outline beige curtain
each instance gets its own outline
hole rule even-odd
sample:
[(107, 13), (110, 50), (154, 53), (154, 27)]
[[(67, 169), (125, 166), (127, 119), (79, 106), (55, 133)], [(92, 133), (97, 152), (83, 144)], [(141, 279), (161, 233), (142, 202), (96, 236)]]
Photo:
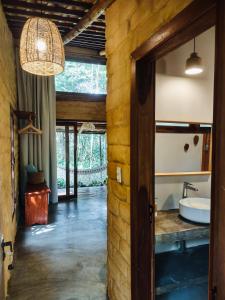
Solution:
[[(19, 59), (19, 55), (17, 55), (17, 71), (18, 93), (18, 108), (22, 111), (31, 111), (36, 113), (35, 126), (43, 130), (43, 134), (41, 136), (31, 135), (20, 135), (20, 168), (21, 190), (21, 195), (23, 196), (26, 184), (26, 166), (29, 164), (33, 164), (40, 170), (44, 171), (46, 182), (51, 189), (50, 202), (54, 203), (58, 203), (57, 190), (57, 178), (56, 155), (56, 97), (54, 77), (43, 77), (30, 74), (21, 69)], [(20, 127), (26, 126), (26, 121), (20, 121)]]

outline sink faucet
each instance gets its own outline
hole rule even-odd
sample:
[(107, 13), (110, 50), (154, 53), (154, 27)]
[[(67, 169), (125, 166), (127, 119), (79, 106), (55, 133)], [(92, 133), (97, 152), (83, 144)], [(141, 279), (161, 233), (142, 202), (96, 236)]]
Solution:
[(198, 189), (194, 187), (194, 185), (188, 182), (184, 182), (183, 187), (183, 198), (187, 198), (187, 190), (198, 191)]

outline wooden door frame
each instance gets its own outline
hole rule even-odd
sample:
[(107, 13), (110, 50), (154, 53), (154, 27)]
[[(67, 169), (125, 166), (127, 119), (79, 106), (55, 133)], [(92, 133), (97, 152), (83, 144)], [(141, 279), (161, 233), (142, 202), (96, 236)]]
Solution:
[[(56, 122), (56, 126), (65, 126), (65, 131), (66, 137), (65, 145), (66, 149), (65, 150), (66, 156), (66, 195), (64, 195), (58, 196), (59, 201), (69, 200), (72, 199), (77, 198), (78, 192), (77, 173), (77, 133), (78, 135), (77, 126), (77, 121), (74, 121), (66, 122), (62, 120), (57, 120)], [(67, 159), (69, 156), (69, 127), (73, 127), (74, 135), (74, 183), (74, 194), (70, 195), (70, 188), (67, 183), (70, 182), (70, 177), (68, 165), (69, 164), (69, 160), (67, 160)]]
[[(218, 49), (218, 41), (223, 35), (219, 27), (218, 13), (222, 15), (221, 9), (224, 8), (223, 0), (195, 0), (181, 12), (171, 21), (163, 27), (132, 53), (132, 76), (131, 99), (131, 209), (131, 300), (155, 300), (154, 272), (154, 189), (155, 179), (154, 162), (155, 114), (155, 64), (156, 60), (202, 33), (216, 24), (216, 53), (221, 55), (225, 45), (222, 50)], [(215, 61), (215, 74), (220, 80), (218, 84), (215, 80), (214, 115), (214, 122), (220, 122), (220, 126), (214, 126), (213, 151), (212, 193), (211, 198), (212, 204), (215, 204), (216, 193), (219, 193), (215, 183), (219, 175), (219, 162), (216, 154), (221, 149), (218, 142), (219, 130), (225, 130), (225, 126), (221, 126), (221, 114), (217, 116), (219, 110), (218, 103), (223, 104), (225, 110), (225, 95), (218, 91), (222, 85), (222, 78), (225, 82), (225, 74), (219, 70), (222, 58)], [(212, 205), (211, 214), (212, 221), (211, 226), (210, 259), (209, 284), (209, 289), (211, 292), (216, 284), (213, 272), (215, 260), (213, 255), (216, 248), (216, 239), (215, 235), (218, 228), (216, 217), (220, 206), (218, 203), (223, 200), (217, 199), (217, 205)], [(209, 293), (209, 299), (212, 299), (212, 293)], [(220, 99), (222, 94), (224, 100)], [(220, 24), (220, 28), (225, 24)]]

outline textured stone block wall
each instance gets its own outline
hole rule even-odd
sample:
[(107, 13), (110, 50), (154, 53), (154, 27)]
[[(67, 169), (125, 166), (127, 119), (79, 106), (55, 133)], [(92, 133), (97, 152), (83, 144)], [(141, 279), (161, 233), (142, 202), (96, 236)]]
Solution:
[[(0, 232), (4, 234), (5, 240), (13, 241), (16, 233), (16, 216), (12, 221), (12, 205), (11, 182), (11, 153), (10, 130), (10, 107), (15, 109), (17, 100), (16, 93), (16, 82), (15, 61), (13, 43), (12, 37), (7, 25), (2, 9), (1, 2), (0, 5)], [(8, 267), (10, 261), (7, 257), (4, 264), (4, 277), (5, 293), (9, 276)], [(17, 170), (18, 162), (18, 140), (16, 134), (15, 138), (16, 158), (16, 179), (18, 176), (18, 168)]]
[[(108, 80), (108, 93), (106, 107), (107, 114), (108, 146), (108, 172), (109, 176), (108, 187), (108, 289), (110, 300), (127, 300), (131, 299), (131, 291), (130, 244), (130, 101), (131, 79), (131, 53), (161, 27), (189, 4), (192, 0), (116, 0), (108, 9), (106, 13), (106, 37), (107, 41), (106, 45)], [(123, 180), (122, 184), (117, 183), (116, 178), (116, 166), (121, 166)]]

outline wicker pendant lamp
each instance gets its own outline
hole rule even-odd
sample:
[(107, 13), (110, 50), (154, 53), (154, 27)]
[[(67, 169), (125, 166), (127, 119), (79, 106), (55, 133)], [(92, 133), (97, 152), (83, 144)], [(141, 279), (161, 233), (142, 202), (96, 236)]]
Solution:
[(64, 69), (65, 56), (64, 51), (64, 47), (60, 33), (56, 25), (51, 21), (45, 18), (35, 17), (28, 19), (25, 24), (22, 31), (20, 43), (20, 60), (22, 69), (28, 72), (36, 75), (45, 76), (50, 76), (55, 75), (61, 73)]

